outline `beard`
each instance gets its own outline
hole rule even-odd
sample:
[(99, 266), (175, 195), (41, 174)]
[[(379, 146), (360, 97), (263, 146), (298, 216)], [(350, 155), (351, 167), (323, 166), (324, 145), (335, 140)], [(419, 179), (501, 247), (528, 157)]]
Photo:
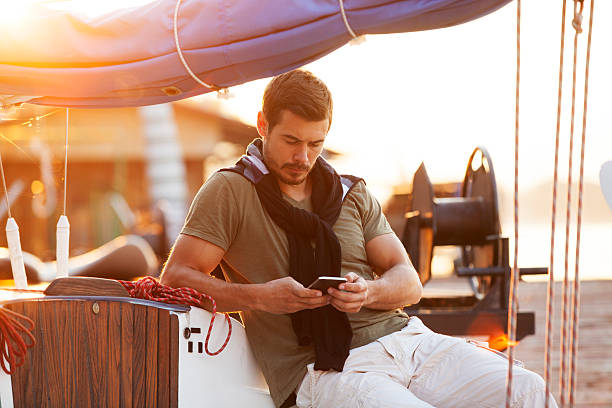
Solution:
[(269, 153), (270, 151), (265, 140), (264, 139), (263, 148), (263, 158), (268, 169), (277, 179), (280, 182), (287, 185), (298, 185), (303, 183), (314, 166), (316, 160), (309, 167), (307, 164), (298, 162), (292, 162), (281, 164), (274, 158), (274, 155)]
[[(270, 163), (268, 167), (272, 174), (280, 181), (285, 184), (290, 185), (299, 185), (305, 181), (312, 168), (304, 165), (289, 163), (280, 166)], [(283, 169), (294, 170), (299, 170), (302, 172), (294, 176), (288, 175), (282, 172)]]

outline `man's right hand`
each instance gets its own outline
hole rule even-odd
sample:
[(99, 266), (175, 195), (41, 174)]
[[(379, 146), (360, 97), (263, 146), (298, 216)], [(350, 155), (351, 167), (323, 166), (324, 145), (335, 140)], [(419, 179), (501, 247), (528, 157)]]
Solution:
[[(285, 314), (307, 309), (312, 309), (327, 305), (330, 301), (330, 296), (318, 290), (308, 289), (291, 277), (287, 277), (260, 284), (253, 284), (229, 283), (220, 279), (216, 279), (208, 275), (221, 260), (225, 252), (222, 248), (199, 238), (184, 234), (180, 234), (167, 262), (161, 277), (162, 283), (174, 287), (192, 287), (215, 298), (218, 312), (228, 312), (246, 310), (259, 310), (277, 314)], [(204, 307), (212, 311), (212, 304), (205, 302)]]
[(330, 301), (330, 296), (318, 290), (308, 289), (291, 277), (286, 277), (267, 282), (261, 285), (259, 289), (258, 309), (275, 314), (287, 314), (306, 309), (313, 309), (327, 305)]

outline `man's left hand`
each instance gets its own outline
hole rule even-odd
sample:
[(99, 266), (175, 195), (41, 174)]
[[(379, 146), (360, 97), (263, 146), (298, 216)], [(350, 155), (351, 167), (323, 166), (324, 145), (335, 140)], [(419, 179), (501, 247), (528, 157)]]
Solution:
[(363, 278), (352, 272), (350, 272), (345, 276), (347, 282), (339, 285), (340, 290), (333, 288), (328, 288), (328, 294), (331, 295), (331, 299), (330, 304), (340, 311), (348, 313), (356, 313), (366, 304), (368, 296), (368, 284)]

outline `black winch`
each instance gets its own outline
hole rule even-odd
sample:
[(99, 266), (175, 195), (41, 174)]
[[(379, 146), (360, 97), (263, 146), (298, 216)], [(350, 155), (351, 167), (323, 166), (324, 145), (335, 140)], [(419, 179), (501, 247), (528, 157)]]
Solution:
[[(405, 219), (402, 241), (424, 285), (431, 279), (431, 268), (434, 246), (458, 246), (460, 254), (454, 261), (454, 274), (468, 279), (473, 292), (472, 296), (443, 297), (437, 298), (425, 297), (417, 304), (405, 308), (409, 314), (419, 316), (432, 330), (451, 335), (488, 335), (491, 342), (507, 333), (507, 320), (510, 279), (509, 250), (508, 238), (502, 236), (495, 175), (490, 156), (485, 148), (477, 147), (470, 156), (463, 181), (453, 194), (442, 197), (437, 196), (423, 163), (413, 177), (412, 193)], [(519, 312), (516, 340), (535, 333), (534, 312)], [(547, 274), (547, 268), (520, 268), (520, 274)], [(503, 343), (491, 346), (502, 349), (506, 347)]]

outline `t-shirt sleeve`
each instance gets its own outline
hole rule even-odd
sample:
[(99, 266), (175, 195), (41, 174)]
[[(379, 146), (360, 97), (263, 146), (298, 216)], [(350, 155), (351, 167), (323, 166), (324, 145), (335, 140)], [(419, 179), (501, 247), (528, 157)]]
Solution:
[(377, 236), (392, 233), (394, 233), (382, 211), (382, 209), (379, 203), (372, 193), (366, 187), (364, 182), (359, 182), (359, 185), (354, 187), (355, 198), (362, 219), (362, 223), (364, 239), (366, 243)]
[(207, 180), (197, 193), (191, 205), (183, 227), (181, 233), (200, 238), (220, 247), (227, 251), (236, 236), (240, 222), (240, 210), (230, 183), (222, 172), (217, 172)]

